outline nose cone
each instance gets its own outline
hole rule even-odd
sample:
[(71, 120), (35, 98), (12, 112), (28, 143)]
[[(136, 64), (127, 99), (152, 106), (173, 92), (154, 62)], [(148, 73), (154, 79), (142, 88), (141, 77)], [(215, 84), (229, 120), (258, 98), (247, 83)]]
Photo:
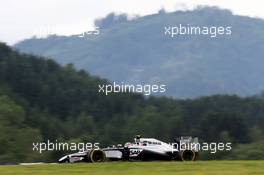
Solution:
[(68, 160), (68, 156), (64, 156), (58, 160), (60, 161), (58, 162), (62, 163), (67, 161)]

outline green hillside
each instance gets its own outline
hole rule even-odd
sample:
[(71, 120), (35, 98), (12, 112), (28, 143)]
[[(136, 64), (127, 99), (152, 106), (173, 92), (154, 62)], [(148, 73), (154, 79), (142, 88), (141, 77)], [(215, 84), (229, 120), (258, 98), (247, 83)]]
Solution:
[(43, 161), (55, 162), (65, 152), (48, 151), (41, 154), (32, 150), (32, 142), (48, 141), (46, 140), (68, 142), (100, 142), (102, 147), (111, 144), (124, 143), (131, 140), (135, 134), (141, 134), (147, 137), (154, 137), (166, 141), (171, 141), (175, 137), (187, 135), (198, 136), (200, 141), (213, 142), (232, 142), (234, 150), (230, 152), (219, 152), (215, 154), (210, 154), (206, 152), (200, 154), (200, 159), (263, 159), (264, 152), (263, 145), (264, 121), (264, 100), (263, 96), (244, 97), (223, 95), (208, 96), (191, 100), (180, 100), (163, 97), (152, 97), (146, 98), (140, 94), (122, 93), (111, 94), (107, 96), (98, 93), (98, 84), (107, 82), (107, 80), (92, 76), (82, 70), (77, 71), (70, 65), (62, 66), (51, 60), (40, 57), (18, 53), (4, 44), (0, 44), (0, 159), (0, 163)]
[[(39, 39), (33, 38), (25, 40), (14, 46), (23, 52), (32, 53), (49, 57), (64, 65), (68, 63), (73, 63), (76, 68), (86, 70), (92, 74), (104, 77), (112, 81), (134, 83), (151, 83), (166, 84), (167, 88), (166, 95), (179, 98), (194, 97), (217, 94), (237, 94), (243, 96), (252, 95), (259, 92), (264, 89), (264, 83), (261, 78), (264, 73), (263, 65), (264, 45), (264, 21), (260, 19), (234, 15), (230, 11), (218, 9), (214, 7), (207, 7), (203, 8), (198, 8), (192, 11), (179, 11), (168, 13), (161, 13), (140, 17), (133, 20), (126, 21), (124, 16), (109, 16), (101, 20), (97, 20), (96, 24), (100, 26), (100, 34), (81, 38), (74, 36), (67, 37), (63, 36), (53, 36), (43, 39)], [(180, 24), (194, 26), (232, 26), (232, 35), (220, 35), (214, 38), (202, 35), (183, 35), (172, 38), (164, 34), (164, 30), (165, 26), (175, 26)], [(111, 23), (111, 18), (116, 19), (121, 19)]]

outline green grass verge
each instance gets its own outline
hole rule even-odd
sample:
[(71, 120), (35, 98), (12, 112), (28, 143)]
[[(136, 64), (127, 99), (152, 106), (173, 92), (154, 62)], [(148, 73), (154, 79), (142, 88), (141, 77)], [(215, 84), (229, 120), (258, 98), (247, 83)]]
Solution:
[(183, 175), (264, 175), (264, 161), (197, 161), (195, 162), (114, 162), (104, 163), (88, 164), (84, 163), (78, 164), (54, 164), (32, 165), (0, 166), (0, 174), (7, 175), (168, 175), (172, 174)]

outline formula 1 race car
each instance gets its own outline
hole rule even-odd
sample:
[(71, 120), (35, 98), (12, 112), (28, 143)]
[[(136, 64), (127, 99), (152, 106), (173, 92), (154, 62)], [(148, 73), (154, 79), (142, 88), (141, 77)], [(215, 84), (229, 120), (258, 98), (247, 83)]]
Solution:
[(189, 161), (193, 161), (197, 159), (198, 155), (198, 151), (196, 148), (188, 149), (187, 147), (184, 149), (179, 148), (179, 145), (184, 145), (192, 143), (198, 143), (198, 138), (193, 139), (192, 137), (181, 137), (175, 140), (175, 143), (171, 144), (166, 143), (153, 138), (141, 138), (140, 136), (136, 136), (133, 143), (127, 143), (123, 146), (121, 145), (113, 146), (101, 149), (92, 149), (81, 152), (76, 153), (67, 155), (59, 159), (59, 163), (89, 162), (91, 163), (96, 162), (100, 162), (120, 160), (133, 160), (144, 161), (167, 160), (174, 160)]

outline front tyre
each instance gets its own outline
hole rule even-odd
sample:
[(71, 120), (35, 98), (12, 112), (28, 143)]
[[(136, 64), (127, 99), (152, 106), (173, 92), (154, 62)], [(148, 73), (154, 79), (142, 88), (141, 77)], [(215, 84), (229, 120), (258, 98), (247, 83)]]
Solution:
[(105, 162), (106, 160), (106, 156), (104, 152), (102, 150), (98, 149), (94, 149), (90, 151), (87, 156), (89, 161), (89, 162), (94, 163), (101, 162)]

